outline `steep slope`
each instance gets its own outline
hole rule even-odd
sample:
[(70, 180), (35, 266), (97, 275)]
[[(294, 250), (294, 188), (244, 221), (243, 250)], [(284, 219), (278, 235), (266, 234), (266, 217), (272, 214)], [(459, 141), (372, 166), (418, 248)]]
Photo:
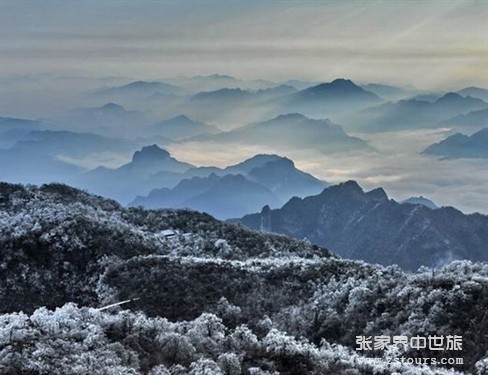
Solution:
[(429, 146), (422, 152), (425, 154), (441, 156), (448, 159), (469, 158), (475, 158), (488, 159), (488, 128), (485, 128), (469, 136), (459, 133), (450, 136), (438, 143)]
[[(288, 235), (301, 239), (306, 238), (312, 242), (327, 247), (345, 257), (383, 264), (397, 264), (408, 270), (415, 270), (422, 265), (434, 267), (444, 264), (453, 259), (468, 259), (474, 261), (487, 261), (486, 244), (488, 240), (488, 217), (480, 214), (465, 215), (450, 206), (434, 210), (418, 205), (400, 204), (389, 199), (381, 188), (365, 193), (356, 182), (350, 181), (345, 183), (327, 188), (321, 194), (302, 199), (294, 198), (281, 208), (243, 217), (240, 222), (249, 227)], [(262, 222), (268, 223), (266, 227), (262, 229)]]

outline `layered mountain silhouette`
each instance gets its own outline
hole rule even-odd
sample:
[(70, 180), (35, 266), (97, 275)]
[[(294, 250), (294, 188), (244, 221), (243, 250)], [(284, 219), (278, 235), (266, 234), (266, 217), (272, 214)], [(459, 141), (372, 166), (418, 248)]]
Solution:
[(431, 209), (418, 204), (401, 204), (389, 199), (381, 187), (366, 193), (354, 180), (327, 188), (318, 195), (302, 198), (293, 198), (280, 209), (271, 210), (265, 209), (260, 213), (244, 216), (239, 222), (251, 228), (289, 235), (301, 239), (305, 238), (312, 242), (326, 247), (347, 258), (361, 259), (370, 263), (397, 264), (408, 270), (415, 270), (421, 265), (436, 267), (455, 259), (468, 259), (474, 261), (487, 261), (486, 244), (488, 240), (488, 216), (478, 214), (466, 215), (451, 207)]
[(87, 189), (94, 193), (117, 199), (119, 202), (126, 203), (130, 202), (134, 197), (140, 194), (148, 194), (153, 188), (172, 186), (176, 185), (183, 177), (183, 173), (194, 165), (179, 161), (172, 157), (166, 150), (162, 149), (156, 145), (152, 145), (144, 147), (140, 150), (134, 153), (131, 161), (115, 169), (100, 167), (85, 173), (81, 176), (77, 185)]
[(293, 196), (304, 196), (321, 192), (327, 184), (304, 172), (297, 169), (291, 160), (275, 155), (256, 155), (256, 156), (238, 164), (223, 169), (215, 168), (198, 168), (188, 170), (184, 175), (203, 175), (210, 173), (207, 177), (201, 177), (197, 176), (183, 180), (172, 189), (155, 189), (146, 196), (138, 196), (130, 205), (151, 208), (188, 208), (206, 212), (218, 218), (223, 219), (241, 216), (254, 211), (267, 204), (273, 207), (278, 207)]
[(163, 136), (165, 138), (173, 140), (180, 140), (186, 138), (204, 134), (213, 134), (221, 132), (217, 127), (206, 124), (202, 122), (193, 120), (184, 115), (179, 115), (179, 116), (161, 121), (152, 125), (151, 130), (152, 133)]
[(389, 85), (374, 83), (367, 83), (369, 84), (360, 85), (363, 89), (370, 92), (375, 94), (380, 97), (389, 100), (397, 100), (411, 96), (418, 91), (413, 87), (401, 87)]
[(196, 140), (209, 140), (211, 141), (266, 145), (286, 149), (313, 149), (329, 153), (342, 151), (371, 149), (367, 142), (359, 138), (347, 135), (339, 125), (333, 123), (327, 119), (316, 120), (297, 113), (282, 115), (267, 121), (255, 123), (227, 132), (214, 135), (200, 137)]
[(423, 151), (424, 154), (440, 156), (447, 159), (470, 158), (477, 158), (488, 159), (488, 128), (485, 128), (469, 136), (464, 134), (458, 133), (450, 136), (438, 143), (431, 145)]
[(470, 96), (470, 97), (482, 99), (483, 101), (488, 102), (488, 90), (483, 88), (475, 87), (468, 87), (461, 90), (457, 91), (458, 94), (465, 96)]
[(125, 85), (103, 89), (96, 92), (93, 96), (100, 98), (107, 98), (111, 100), (119, 99), (120, 101), (137, 98), (146, 98), (156, 94), (167, 95), (183, 95), (187, 92), (180, 87), (168, 83), (160, 82), (136, 81)]
[(74, 183), (78, 174), (82, 172), (83, 168), (75, 166), (81, 161), (94, 155), (98, 156), (106, 154), (126, 154), (134, 151), (137, 147), (135, 142), (117, 138), (111, 138), (89, 133), (80, 133), (65, 131), (39, 130), (26, 133), (8, 149), (0, 149), (0, 178), (5, 181), (28, 183), (41, 183), (55, 181), (60, 181)]
[(377, 95), (364, 89), (347, 79), (337, 79), (328, 83), (324, 83), (311, 87), (305, 89), (285, 97), (278, 99), (281, 111), (304, 113), (302, 114), (313, 117), (324, 117), (343, 112), (356, 111), (383, 102), (383, 100)]
[(446, 126), (461, 126), (459, 127), (468, 126), (472, 126), (477, 127), (479, 126), (484, 127), (488, 127), (488, 106), (487, 108), (475, 111), (472, 111), (466, 114), (459, 115), (443, 121), (439, 124)]
[(379, 106), (367, 109), (348, 119), (346, 123), (352, 128), (363, 131), (389, 131), (420, 128), (427, 127), (438, 127), (442, 121), (446, 120), (459, 115), (486, 108), (488, 104), (480, 99), (469, 97), (465, 97), (451, 92), (432, 102), (414, 99), (404, 100), (393, 103), (389, 102)]
[(0, 148), (8, 148), (12, 146), (17, 141), (21, 139), (26, 136), (30, 132), (35, 130), (39, 130), (45, 126), (41, 121), (16, 118), (4, 117), (0, 117)]
[(141, 133), (141, 128), (149, 122), (141, 112), (134, 110), (128, 110), (116, 103), (111, 102), (99, 107), (79, 108), (66, 112), (51, 121), (63, 127), (69, 126), (71, 129), (105, 135), (111, 135), (116, 134), (126, 136), (134, 136)]

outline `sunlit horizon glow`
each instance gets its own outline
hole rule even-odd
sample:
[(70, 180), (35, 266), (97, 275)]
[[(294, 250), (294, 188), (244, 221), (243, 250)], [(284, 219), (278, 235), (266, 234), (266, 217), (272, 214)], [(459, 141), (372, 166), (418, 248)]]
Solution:
[(376, 1), (276, 2), (234, 1), (182, 2), (122, 1), (116, 3), (109, 1), (64, 2), (40, 1), (1, 1), (1, 72), (3, 77), (48, 74), (97, 78), (117, 76), (144, 79), (160, 79), (164, 77), (225, 74), (244, 79), (267, 79), (280, 81), (292, 78), (325, 81), (344, 76), (359, 82), (376, 82), (403, 85), (411, 84), (422, 89), (457, 89), (467, 86), (488, 86), (488, 3), (484, 1)]

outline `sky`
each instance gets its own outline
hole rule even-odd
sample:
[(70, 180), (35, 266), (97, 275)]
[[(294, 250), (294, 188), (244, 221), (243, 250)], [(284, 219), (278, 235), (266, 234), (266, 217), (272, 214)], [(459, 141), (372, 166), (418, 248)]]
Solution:
[(346, 77), (359, 82), (375, 82), (413, 85), (422, 89), (450, 89), (473, 85), (482, 86), (488, 81), (488, 2), (456, 0), (416, 1), (162, 1), (45, 1), (1, 0), (0, 5), (0, 57), (2, 77), (20, 77), (46, 74), (87, 77), (136, 77), (140, 79), (154, 79), (166, 77), (220, 73), (245, 79), (256, 78), (283, 80), (292, 78), (327, 81), (339, 77)]

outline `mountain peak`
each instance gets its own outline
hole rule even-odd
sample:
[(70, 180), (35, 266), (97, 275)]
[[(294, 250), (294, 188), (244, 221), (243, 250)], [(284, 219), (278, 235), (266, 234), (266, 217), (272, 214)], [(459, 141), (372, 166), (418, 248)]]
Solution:
[(354, 82), (349, 79), (342, 78), (338, 78), (329, 83), (329, 85), (331, 85), (339, 87), (358, 87)]
[(291, 113), (287, 114), (280, 114), (272, 120), (281, 121), (301, 120), (305, 120), (308, 119), (307, 117), (302, 114), (298, 113)]
[(125, 111), (125, 108), (122, 106), (112, 102), (110, 102), (99, 108), (103, 110), (116, 111)]
[(133, 156), (132, 161), (134, 163), (146, 162), (150, 162), (167, 159), (170, 155), (169, 152), (161, 148), (155, 144), (143, 147), (140, 151), (136, 151)]
[(372, 190), (366, 193), (367, 196), (371, 199), (380, 201), (387, 200), (388, 200), (388, 197), (384, 189), (380, 187)]

